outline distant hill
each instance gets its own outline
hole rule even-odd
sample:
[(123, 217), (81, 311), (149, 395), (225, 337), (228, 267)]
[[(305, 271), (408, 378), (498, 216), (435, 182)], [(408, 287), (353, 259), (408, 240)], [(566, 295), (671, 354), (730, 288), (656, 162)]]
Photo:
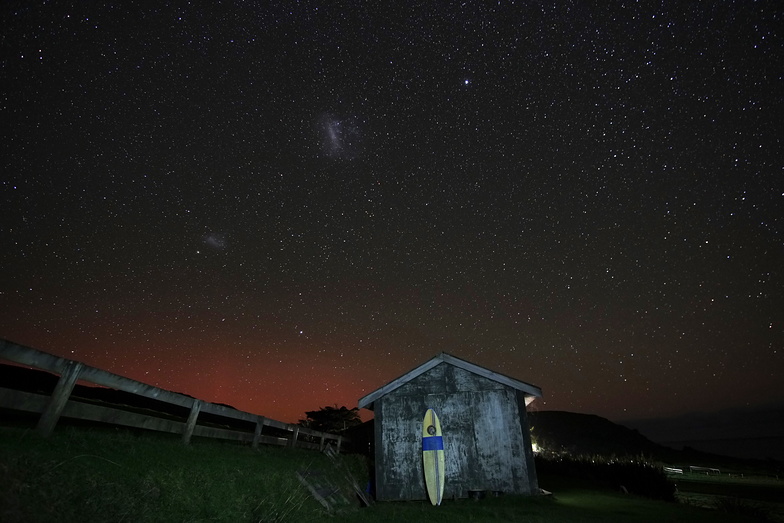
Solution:
[(651, 457), (665, 455), (672, 450), (651, 441), (637, 431), (612, 422), (599, 416), (561, 411), (536, 411), (528, 413), (530, 426), (538, 445), (545, 449), (558, 452), (565, 451), (573, 455), (595, 455), (638, 456), (643, 455)]
[(770, 458), (784, 462), (784, 404), (771, 404), (728, 409), (710, 412), (696, 412), (685, 415), (663, 418), (620, 421), (623, 425), (637, 429), (653, 441), (667, 446), (679, 449), (687, 446), (699, 450), (743, 458), (765, 459)]
[(640, 457), (680, 467), (686, 467), (690, 465), (731, 468), (738, 470), (751, 470), (780, 475), (784, 470), (782, 462), (777, 460), (734, 456), (687, 447), (681, 450), (651, 441), (635, 429), (631, 429), (598, 416), (561, 411), (536, 411), (528, 413), (530, 425), (537, 444), (544, 449), (559, 452), (566, 452), (574, 456), (591, 456)]
[(4, 364), (0, 364), (0, 386), (12, 389), (49, 395), (53, 390), (59, 378), (58, 376), (44, 371), (14, 365)]

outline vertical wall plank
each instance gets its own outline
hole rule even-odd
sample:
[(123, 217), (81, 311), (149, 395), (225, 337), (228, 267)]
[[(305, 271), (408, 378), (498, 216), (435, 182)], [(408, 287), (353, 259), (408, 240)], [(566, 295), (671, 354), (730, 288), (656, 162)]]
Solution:
[(199, 413), (201, 409), (201, 401), (197, 399), (194, 399), (185, 428), (183, 435), (182, 440), (185, 445), (189, 444), (194, 430)]
[(37, 425), (37, 429), (42, 436), (47, 437), (52, 433), (67, 402), (83, 367), (81, 363), (70, 360), (65, 369), (62, 373), (53, 392), (48, 405), (42, 414)]

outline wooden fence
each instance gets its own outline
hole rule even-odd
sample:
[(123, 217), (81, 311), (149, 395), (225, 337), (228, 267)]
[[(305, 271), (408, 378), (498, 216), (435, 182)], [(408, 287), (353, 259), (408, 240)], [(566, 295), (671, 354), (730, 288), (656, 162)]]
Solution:
[[(152, 386), (74, 361), (0, 339), (0, 359), (49, 372), (60, 376), (51, 396), (7, 388), (0, 382), (0, 408), (39, 413), (37, 429), (44, 436), (50, 435), (61, 417), (72, 418), (165, 432), (181, 434), (183, 443), (188, 444), (193, 436), (224, 439), (251, 443), (254, 448), (261, 444), (317, 449), (322, 450), (328, 442), (335, 441), (338, 451), (346, 440), (341, 436), (312, 430), (293, 424), (289, 424)], [(77, 380), (154, 400), (186, 409), (187, 417), (178, 418), (167, 413), (85, 401), (71, 395)], [(199, 415), (207, 415), (214, 422), (207, 424)], [(231, 425), (245, 425), (249, 430), (239, 429)], [(227, 423), (214, 423), (222, 419)]]

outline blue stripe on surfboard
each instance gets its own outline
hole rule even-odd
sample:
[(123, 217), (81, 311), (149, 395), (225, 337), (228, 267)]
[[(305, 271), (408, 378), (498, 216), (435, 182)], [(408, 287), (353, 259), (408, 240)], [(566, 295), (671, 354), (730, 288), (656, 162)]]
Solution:
[(422, 447), (423, 451), (436, 450), (444, 450), (442, 436), (429, 436), (427, 437), (423, 437), (422, 443)]

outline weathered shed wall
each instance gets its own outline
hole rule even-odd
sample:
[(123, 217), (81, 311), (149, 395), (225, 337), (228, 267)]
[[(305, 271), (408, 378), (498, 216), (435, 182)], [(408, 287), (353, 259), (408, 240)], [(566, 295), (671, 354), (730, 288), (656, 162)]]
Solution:
[(532, 493), (538, 490), (525, 408), (524, 395), (513, 388), (446, 363), (433, 368), (375, 401), (376, 445), (376, 495), (379, 500), (409, 500), (426, 498), (422, 466), (421, 439), (422, 420), (427, 408), (433, 408), (439, 415), (443, 429), (446, 461), (444, 498), (465, 497), (470, 489), (498, 490), (507, 493)]

